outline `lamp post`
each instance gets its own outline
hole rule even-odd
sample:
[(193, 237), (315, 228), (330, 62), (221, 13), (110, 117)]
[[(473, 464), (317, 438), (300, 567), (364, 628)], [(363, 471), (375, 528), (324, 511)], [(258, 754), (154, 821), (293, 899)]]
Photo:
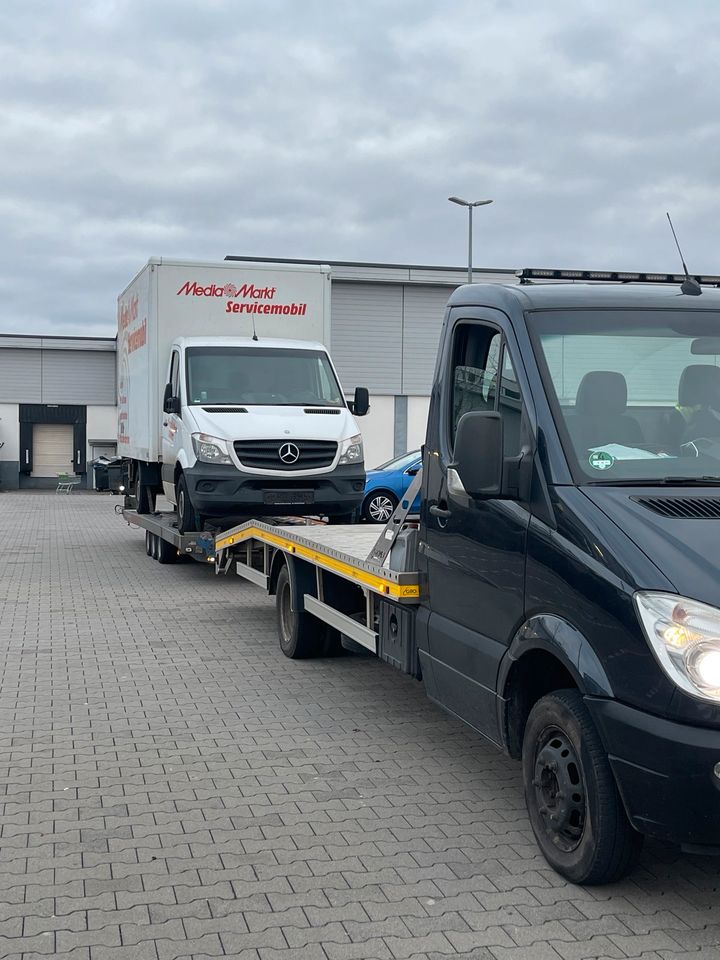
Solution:
[(462, 206), (467, 207), (469, 216), (468, 225), (468, 283), (472, 283), (472, 218), (473, 208), (489, 204), (493, 202), (492, 200), (480, 200), (472, 202), (467, 201), (455, 196), (451, 196), (447, 200)]

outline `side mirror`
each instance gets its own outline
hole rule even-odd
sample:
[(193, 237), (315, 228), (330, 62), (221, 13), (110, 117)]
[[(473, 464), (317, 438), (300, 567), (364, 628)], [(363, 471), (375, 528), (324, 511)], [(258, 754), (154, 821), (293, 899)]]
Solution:
[(351, 412), (357, 416), (365, 416), (368, 412), (370, 408), (369, 395), (368, 389), (364, 387), (355, 387), (354, 399), (350, 405)]
[(179, 397), (169, 396), (165, 398), (163, 408), (165, 413), (179, 415), (181, 412), (181, 405)]
[(502, 491), (504, 457), (503, 448), (503, 420), (498, 412), (471, 412), (463, 415), (458, 422), (453, 454), (454, 468), (459, 476), (465, 490), (470, 496), (477, 499), (499, 497)]
[(419, 471), (419, 467), (414, 466), (409, 468), (405, 471), (406, 475), (412, 477), (416, 476)]

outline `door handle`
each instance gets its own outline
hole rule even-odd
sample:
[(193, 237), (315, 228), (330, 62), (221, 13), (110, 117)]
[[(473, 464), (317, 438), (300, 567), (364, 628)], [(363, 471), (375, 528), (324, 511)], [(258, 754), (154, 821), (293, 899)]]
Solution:
[(430, 506), (429, 511), (432, 516), (443, 519), (449, 519), (452, 514), (450, 510), (435, 504)]

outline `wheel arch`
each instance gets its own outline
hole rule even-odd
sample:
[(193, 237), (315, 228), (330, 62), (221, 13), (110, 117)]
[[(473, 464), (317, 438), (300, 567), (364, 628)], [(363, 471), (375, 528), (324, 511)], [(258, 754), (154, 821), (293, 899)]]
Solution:
[(524, 732), (529, 714), (536, 702), (547, 694), (557, 689), (576, 688), (582, 696), (593, 696), (613, 698), (614, 694), (606, 672), (589, 641), (574, 625), (563, 619), (550, 615), (537, 615), (528, 620), (516, 634), (500, 666), (497, 687), (498, 693), (499, 725), (505, 748), (512, 757), (520, 758)]

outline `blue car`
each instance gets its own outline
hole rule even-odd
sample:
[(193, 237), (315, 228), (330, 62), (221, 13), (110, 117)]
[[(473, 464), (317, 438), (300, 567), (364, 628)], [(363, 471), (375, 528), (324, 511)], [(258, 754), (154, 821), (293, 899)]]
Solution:
[[(421, 453), (417, 450), (393, 459), (367, 472), (364, 500), (362, 506), (362, 516), (367, 522), (383, 524), (387, 522), (421, 466)], [(412, 506), (411, 513), (418, 513), (420, 499), (418, 495)]]

